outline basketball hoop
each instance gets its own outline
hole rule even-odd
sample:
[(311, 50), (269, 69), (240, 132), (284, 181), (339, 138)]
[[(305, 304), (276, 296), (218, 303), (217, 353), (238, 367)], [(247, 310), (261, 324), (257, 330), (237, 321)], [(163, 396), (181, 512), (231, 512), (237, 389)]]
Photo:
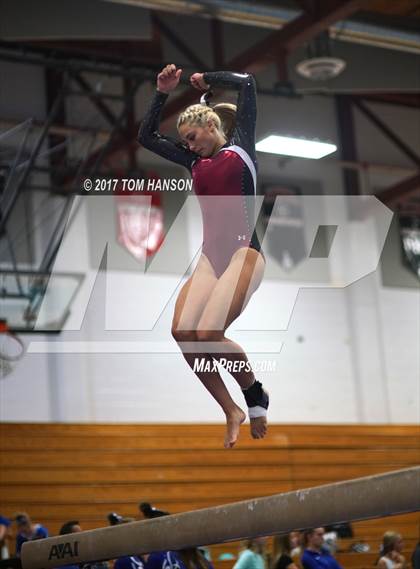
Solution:
[(3, 319), (0, 319), (0, 378), (4, 378), (12, 372), (17, 361), (18, 361), (23, 357), (25, 350), (24, 342), (8, 327), (7, 320)]

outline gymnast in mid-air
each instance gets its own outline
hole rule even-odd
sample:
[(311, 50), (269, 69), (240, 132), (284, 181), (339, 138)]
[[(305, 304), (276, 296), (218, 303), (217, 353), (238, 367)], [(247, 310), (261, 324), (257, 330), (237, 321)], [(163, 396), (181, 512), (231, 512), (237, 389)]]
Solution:
[[(157, 76), (157, 89), (139, 131), (138, 140), (144, 147), (169, 160), (186, 167), (192, 175), (194, 190), (200, 203), (203, 222), (203, 241), (201, 255), (192, 275), (183, 286), (176, 301), (172, 327), (172, 333), (189, 365), (223, 410), (226, 418), (225, 448), (233, 447), (238, 438), (240, 426), (246, 419), (245, 413), (233, 400), (216, 366), (212, 365), (198, 368), (195, 362), (204, 360), (209, 363), (218, 362), (228, 370), (242, 389), (248, 409), (252, 437), (257, 439), (265, 437), (267, 426), (268, 395), (260, 382), (256, 380), (246, 355), (240, 346), (225, 336), (226, 329), (241, 314), (264, 277), (265, 260), (254, 227), (257, 164), (255, 151), (256, 89), (253, 75), (226, 71), (195, 73), (189, 78), (192, 86), (203, 93), (200, 103), (189, 106), (178, 116), (177, 125), (180, 141), (159, 133), (159, 122), (162, 109), (168, 96), (178, 85), (182, 71), (169, 63)], [(237, 105), (222, 103), (210, 106), (208, 102), (211, 87), (230, 88), (238, 91)]]

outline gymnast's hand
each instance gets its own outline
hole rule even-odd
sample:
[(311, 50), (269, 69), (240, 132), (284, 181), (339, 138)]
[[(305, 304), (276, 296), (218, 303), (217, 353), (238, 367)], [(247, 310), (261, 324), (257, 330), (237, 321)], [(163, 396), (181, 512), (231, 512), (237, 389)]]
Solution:
[(182, 71), (182, 69), (176, 69), (176, 66), (173, 64), (167, 64), (163, 69), (157, 76), (157, 88), (160, 92), (167, 93), (167, 94), (176, 88), (179, 82)]
[(209, 89), (209, 85), (208, 85), (204, 82), (203, 75), (202, 73), (194, 73), (194, 74), (190, 76), (190, 81), (193, 87), (201, 91), (206, 91)]

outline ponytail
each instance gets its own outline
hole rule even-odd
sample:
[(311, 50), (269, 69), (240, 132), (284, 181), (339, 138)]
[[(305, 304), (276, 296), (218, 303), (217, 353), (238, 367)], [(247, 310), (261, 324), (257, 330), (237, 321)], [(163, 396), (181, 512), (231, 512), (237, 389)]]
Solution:
[(228, 141), (232, 138), (236, 124), (236, 113), (237, 109), (236, 105), (229, 103), (220, 103), (213, 106), (213, 111), (220, 117), (222, 129)]
[(224, 135), (228, 141), (232, 138), (236, 124), (236, 116), (237, 106), (231, 103), (219, 103), (213, 106), (210, 104), (210, 100), (213, 96), (213, 92), (210, 89), (201, 96), (199, 104), (189, 106), (184, 112), (179, 115), (177, 123), (177, 129), (183, 124), (197, 124), (203, 127), (208, 118), (213, 118), (216, 126)]

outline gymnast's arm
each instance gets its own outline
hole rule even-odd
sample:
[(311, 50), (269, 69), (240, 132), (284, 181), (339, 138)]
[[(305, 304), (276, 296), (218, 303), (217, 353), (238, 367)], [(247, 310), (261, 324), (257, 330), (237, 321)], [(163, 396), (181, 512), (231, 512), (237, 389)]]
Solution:
[(256, 106), (256, 85), (253, 75), (246, 73), (239, 73), (227, 71), (203, 72), (203, 79), (206, 84), (216, 87), (224, 87), (239, 90), (237, 103), (236, 122), (236, 128), (239, 138), (238, 142), (250, 155), (255, 160), (255, 133), (257, 109)]
[(157, 89), (148, 110), (140, 126), (137, 140), (142, 146), (164, 158), (181, 165), (191, 170), (192, 162), (197, 159), (197, 155), (181, 144), (181, 142), (171, 137), (160, 134), (159, 129), (160, 118), (163, 106), (168, 97), (168, 93), (161, 92)]

